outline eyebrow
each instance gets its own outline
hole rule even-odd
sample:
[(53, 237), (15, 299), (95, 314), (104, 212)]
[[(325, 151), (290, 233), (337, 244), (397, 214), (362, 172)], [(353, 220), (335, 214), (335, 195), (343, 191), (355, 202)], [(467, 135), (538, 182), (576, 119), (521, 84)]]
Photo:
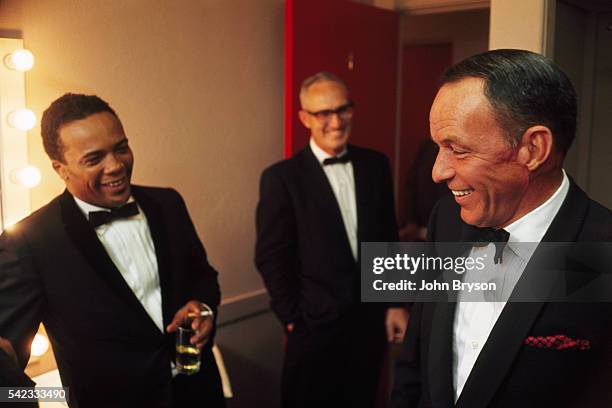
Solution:
[(101, 150), (96, 150), (94, 151), (88, 152), (88, 153), (81, 157), (80, 162), (84, 162), (88, 160), (89, 159), (97, 157), (103, 154)]
[(128, 140), (126, 136), (125, 138), (120, 141), (113, 146), (113, 148), (114, 148), (118, 147), (122, 145), (128, 144)]
[[(85, 154), (80, 160), (81, 162), (98, 156), (102, 154), (103, 154), (103, 150), (95, 150)], [(127, 145), (128, 141), (127, 137), (113, 145), (113, 149), (117, 149), (116, 148), (121, 146), (122, 145)]]
[[(440, 144), (451, 143), (460, 144), (458, 145), (465, 146), (465, 143), (461, 142), (457, 137), (452, 135), (447, 135), (449, 136), (444, 136), (440, 142)], [(430, 136), (432, 140), (433, 142), (433, 137)]]

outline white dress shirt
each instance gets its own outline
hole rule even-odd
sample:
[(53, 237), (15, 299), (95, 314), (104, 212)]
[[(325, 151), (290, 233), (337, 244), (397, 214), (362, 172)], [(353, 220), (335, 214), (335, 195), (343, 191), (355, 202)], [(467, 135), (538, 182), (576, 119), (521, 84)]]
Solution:
[[(470, 257), (482, 257), (486, 254), (485, 261), (486, 269), (489, 276), (494, 276), (501, 299), (508, 299), (526, 266), (536, 246), (541, 240), (558, 212), (569, 191), (569, 179), (563, 170), (563, 179), (561, 185), (549, 199), (538, 207), (511, 224), (504, 228), (510, 235), (509, 240), (502, 254), (503, 262), (499, 264), (493, 264), (495, 249), (493, 243), (483, 247), (474, 247), (470, 253)], [(469, 301), (461, 301), (463, 293), (460, 292), (455, 314), (453, 330), (453, 366), (454, 398), (457, 402), (473, 367), (494, 326), (506, 305), (506, 301), (494, 301), (497, 299), (482, 299), (476, 302), (472, 293)], [(463, 281), (478, 281), (477, 272), (467, 271)], [(518, 243), (534, 243), (534, 245), (518, 245)]]
[[(161, 332), (164, 333), (161, 294), (157, 261), (154, 245), (146, 217), (139, 207), (139, 214), (128, 218), (119, 219), (95, 228), (96, 233), (111, 259), (132, 291)], [(75, 201), (85, 216), (89, 218), (88, 213), (94, 211), (108, 211), (108, 209), (95, 206), (74, 197)], [(128, 202), (134, 201), (131, 196)]]
[[(322, 167), (331, 186), (339, 206), (346, 232), (354, 259), (357, 260), (358, 253), (357, 230), (357, 213), (356, 206), (355, 185), (353, 167), (351, 162), (333, 164), (324, 166), (323, 161), (327, 158), (334, 157), (321, 149), (311, 137), (310, 142), (310, 148)], [(347, 154), (346, 149), (336, 156), (338, 157)]]

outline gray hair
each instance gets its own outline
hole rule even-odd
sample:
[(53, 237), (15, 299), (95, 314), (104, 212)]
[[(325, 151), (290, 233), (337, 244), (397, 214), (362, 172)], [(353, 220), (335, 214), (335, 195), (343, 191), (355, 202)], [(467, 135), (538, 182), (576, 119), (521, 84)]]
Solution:
[(558, 152), (565, 155), (570, 147), (576, 133), (577, 98), (576, 93), (567, 75), (556, 65), (544, 56), (525, 50), (500, 49), (482, 53), (468, 58), (449, 68), (442, 77), (441, 85), (457, 82), (468, 77), (480, 78), (484, 80), (484, 93), (492, 107), (498, 124), (505, 130), (507, 144), (516, 148), (525, 130), (534, 125), (543, 125), (549, 128), (553, 134), (553, 144)]
[(307, 78), (302, 82), (299, 95), (300, 101), (302, 108), (304, 107), (304, 101), (306, 97), (306, 94), (309, 88), (316, 83), (323, 82), (334, 82), (340, 84), (345, 90), (348, 96), (349, 93), (348, 86), (341, 78), (334, 74), (326, 71), (321, 71)]

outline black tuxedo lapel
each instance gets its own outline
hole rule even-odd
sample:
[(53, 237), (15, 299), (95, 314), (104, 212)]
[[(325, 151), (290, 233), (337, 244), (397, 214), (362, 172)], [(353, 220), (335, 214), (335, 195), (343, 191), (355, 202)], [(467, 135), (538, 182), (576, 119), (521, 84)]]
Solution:
[[(360, 243), (363, 237), (369, 235), (366, 233), (367, 223), (363, 214), (366, 213), (365, 208), (367, 208), (369, 195), (367, 193), (368, 191), (372, 191), (369, 187), (373, 183), (370, 178), (371, 172), (368, 171), (362, 157), (353, 148), (352, 150), (349, 145), (349, 154), (351, 154), (353, 167), (355, 190), (356, 206), (357, 228), (357, 242)], [(360, 244), (357, 251), (360, 253)]]
[(453, 352), (452, 350), (454, 315), (456, 307), (456, 302), (440, 302), (432, 304), (433, 310), (427, 367), (428, 367), (428, 381), (430, 385), (432, 405), (439, 408), (454, 406), (452, 365), (453, 363)]
[[(487, 406), (504, 379), (531, 328), (535, 322), (545, 302), (520, 303), (511, 301), (519, 294), (529, 293), (541, 296), (549, 294), (559, 281), (560, 265), (543, 264), (544, 260), (549, 261), (553, 259), (563, 263), (563, 256), (549, 257), (544, 251), (538, 248), (532, 256), (503, 311), (495, 325), (469, 376), (462, 393), (457, 403), (458, 407), (478, 408)], [(588, 203), (587, 196), (571, 181), (567, 197), (543, 238), (542, 242), (572, 242), (576, 240), (586, 214)]]
[(309, 191), (307, 194), (309, 198), (317, 202), (318, 207), (322, 209), (321, 218), (323, 224), (332, 225), (339, 235), (344, 237), (345, 249), (352, 259), (352, 252), (339, 205), (333, 190), (321, 165), (308, 145), (303, 152), (303, 158), (304, 180)]
[(137, 186), (132, 186), (132, 193), (146, 217), (154, 244), (158, 266), (158, 270), (162, 300), (163, 320), (165, 325), (169, 324), (174, 316), (174, 311), (170, 310), (170, 293), (172, 293), (171, 284), (172, 284), (171, 273), (170, 254), (168, 253), (169, 247), (167, 240), (167, 233), (166, 228), (163, 222), (162, 209), (158, 203)]
[(60, 198), (60, 204), (63, 222), (67, 233), (75, 247), (81, 252), (93, 271), (97, 273), (99, 277), (103, 279), (118, 297), (120, 297), (131, 308), (144, 314), (151, 327), (158, 333), (159, 330), (132, 291), (99, 240), (95, 231), (84, 216), (69, 192), (66, 189)]

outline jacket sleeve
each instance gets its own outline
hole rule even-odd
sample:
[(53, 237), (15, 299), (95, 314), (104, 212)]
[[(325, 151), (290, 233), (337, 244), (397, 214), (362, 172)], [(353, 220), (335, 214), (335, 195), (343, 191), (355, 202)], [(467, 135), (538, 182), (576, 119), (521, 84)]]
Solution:
[(0, 349), (0, 386), (34, 387), (35, 384), (22, 370), (17, 367), (11, 359), (4, 351)]
[(5, 232), (0, 238), (0, 336), (7, 338), (14, 346), (21, 367), (25, 368), (29, 359), (31, 343), (41, 321), (42, 317), (43, 293), (39, 277), (34, 268), (34, 261), (23, 239), (18, 239), (17, 234)]
[[(421, 339), (423, 320), (423, 311), (424, 303), (417, 302), (411, 307), (410, 316), (407, 332), (404, 342), (402, 352), (395, 365), (395, 376), (391, 399), (391, 408), (404, 408), (417, 407), (421, 398), (422, 387), (421, 368), (421, 361), (424, 356), (424, 349), (425, 345)], [(430, 216), (428, 227), (427, 242), (435, 242), (436, 238), (436, 227), (438, 220), (440, 202), (438, 201), (435, 205)]]
[(198, 300), (207, 304), (216, 312), (221, 298), (218, 280), (218, 273), (210, 264), (208, 260), (206, 251), (197, 233), (187, 209), (185, 202), (178, 192), (173, 190), (176, 197), (178, 209), (183, 227), (181, 238), (184, 238), (184, 243), (187, 247), (188, 253), (190, 257), (191, 270), (195, 275), (188, 280), (193, 286), (189, 289), (191, 293), (190, 299)]
[(420, 361), (420, 339), (419, 335), (422, 317), (422, 303), (416, 303), (412, 308), (410, 314), (410, 318), (406, 336), (403, 345), (402, 353), (395, 363), (395, 373), (390, 406), (393, 408), (406, 408), (417, 407), (421, 396)]
[(398, 235), (397, 221), (396, 216), (393, 183), (389, 161), (385, 156), (383, 156), (384, 160), (383, 167), (383, 189), (385, 210), (384, 215), (384, 221), (386, 226), (387, 242), (397, 242), (399, 238)]
[(257, 235), (255, 253), (255, 262), (258, 270), (270, 295), (272, 309), (284, 325), (300, 320), (298, 282), (296, 270), (297, 261), (297, 229), (295, 216), (289, 193), (280, 176), (272, 167), (262, 173), (260, 185), (260, 197), (256, 212), (256, 231)]

